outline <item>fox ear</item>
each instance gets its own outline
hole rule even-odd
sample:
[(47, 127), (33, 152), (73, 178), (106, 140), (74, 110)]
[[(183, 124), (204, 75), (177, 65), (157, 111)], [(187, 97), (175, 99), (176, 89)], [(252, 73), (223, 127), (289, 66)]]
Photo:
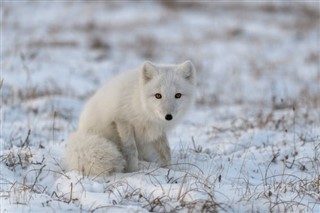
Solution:
[(144, 83), (145, 83), (149, 81), (155, 76), (159, 73), (158, 72), (156, 66), (157, 65), (155, 65), (149, 61), (146, 61), (142, 66), (141, 73), (143, 81), (144, 79)]
[(191, 61), (188, 60), (182, 63), (183, 64), (178, 65), (177, 72), (181, 75), (183, 75), (181, 76), (187, 80), (187, 81), (192, 82), (194, 81), (196, 73), (196, 71), (194, 67), (194, 66)]

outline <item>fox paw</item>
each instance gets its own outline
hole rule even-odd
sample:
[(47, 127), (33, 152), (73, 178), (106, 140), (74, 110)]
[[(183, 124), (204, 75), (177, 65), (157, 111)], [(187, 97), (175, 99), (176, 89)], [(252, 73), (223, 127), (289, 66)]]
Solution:
[(128, 172), (133, 172), (139, 170), (138, 161), (139, 160), (130, 160), (128, 163), (127, 167), (125, 171)]
[(167, 167), (171, 165), (171, 161), (169, 160), (164, 160), (160, 162), (160, 167), (166, 168)]

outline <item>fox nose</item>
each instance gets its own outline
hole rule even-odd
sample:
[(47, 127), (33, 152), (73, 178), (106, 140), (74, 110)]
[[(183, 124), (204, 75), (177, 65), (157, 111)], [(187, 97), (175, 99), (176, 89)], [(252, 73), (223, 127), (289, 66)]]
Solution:
[(173, 120), (171, 119), (173, 118), (171, 114), (167, 114), (165, 117), (165, 119), (169, 121), (169, 120)]

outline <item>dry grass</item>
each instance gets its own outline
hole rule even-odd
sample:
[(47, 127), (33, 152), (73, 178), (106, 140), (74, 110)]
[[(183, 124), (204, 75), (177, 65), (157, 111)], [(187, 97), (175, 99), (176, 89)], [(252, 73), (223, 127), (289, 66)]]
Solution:
[[(284, 99), (275, 96), (270, 100), (249, 103), (240, 99), (230, 100), (231, 104), (239, 106), (247, 106), (262, 109), (248, 117), (236, 115), (230, 119), (230, 124), (227, 128), (213, 127), (207, 131), (207, 135), (231, 135), (237, 138), (250, 130), (269, 130), (279, 134), (293, 133), (294, 138), (284, 141), (282, 145), (295, 144), (292, 153), (281, 154), (281, 150), (274, 149), (269, 159), (255, 171), (261, 175), (261, 183), (253, 186), (245, 170), (241, 169), (234, 184), (235, 194), (244, 189), (239, 201), (229, 200), (216, 187), (223, 185), (226, 177), (220, 174), (235, 162), (232, 156), (211, 176), (206, 176), (200, 168), (190, 163), (171, 165), (178, 170), (182, 168), (191, 168), (197, 172), (184, 171), (183, 175), (175, 176), (172, 168), (168, 169), (164, 181), (154, 172), (147, 168), (139, 173), (154, 184), (156, 190), (150, 192), (142, 187), (134, 186), (130, 181), (124, 180), (106, 182), (104, 193), (116, 198), (108, 206), (94, 206), (88, 210), (93, 212), (114, 207), (121, 209), (126, 205), (134, 203), (151, 212), (175, 212), (181, 210), (189, 212), (227, 212), (239, 210), (234, 207), (239, 204), (253, 205), (251, 210), (258, 209), (255, 203), (268, 205), (269, 212), (288, 212), (292, 211), (315, 212), (320, 204), (320, 136), (308, 131), (295, 131), (300, 127), (308, 125), (317, 125), (320, 121), (320, 95), (306, 84), (296, 99)], [(127, 58), (131, 53), (142, 58), (159, 60), (162, 56), (168, 53), (173, 61), (188, 58), (194, 59), (200, 77), (199, 94), (196, 106), (210, 107), (214, 111), (216, 107), (224, 107), (223, 98), (225, 87), (231, 85), (206, 79), (213, 68), (205, 64), (209, 60), (217, 60), (210, 55), (199, 62), (202, 52), (196, 49), (213, 41), (230, 42), (239, 39), (246, 39), (258, 43), (266, 38), (260, 37), (242, 37), (247, 33), (242, 26), (232, 26), (223, 30), (207, 29), (198, 38), (187, 34), (183, 35), (183, 41), (177, 44), (173, 42), (159, 39), (152, 34), (131, 33), (134, 43), (130, 40), (112, 44), (108, 38), (112, 32), (124, 33), (133, 32), (136, 28), (170, 23), (176, 18), (175, 14), (182, 10), (198, 11), (213, 14), (222, 10), (230, 11), (234, 14), (241, 14), (240, 20), (252, 19), (251, 15), (257, 10), (270, 15), (268, 20), (278, 14), (292, 14), (295, 21), (279, 23), (280, 27), (293, 33), (298, 39), (319, 25), (319, 9), (315, 8), (290, 4), (262, 3), (258, 6), (249, 4), (233, 3), (202, 4), (195, 1), (170, 1), (164, 0), (160, 2), (169, 12), (154, 23), (141, 19), (136, 19), (120, 25), (113, 23), (98, 23), (93, 20), (73, 25), (69, 29), (65, 29), (57, 25), (47, 26), (50, 33), (54, 38), (50, 39), (31, 39), (15, 48), (27, 47), (34, 50), (28, 54), (20, 54), (22, 72), (27, 76), (28, 88), (20, 87), (16, 88), (6, 84), (6, 79), (0, 79), (0, 87), (3, 94), (2, 103), (7, 105), (26, 102), (41, 98), (45, 99), (54, 96), (67, 96), (68, 91), (64, 91), (55, 80), (46, 82), (46, 88), (32, 83), (33, 70), (27, 64), (36, 58), (42, 49), (79, 49), (82, 45), (76, 40), (60, 39), (54, 37), (66, 30), (74, 31), (87, 38), (86, 51), (99, 52), (93, 63), (109, 61), (115, 48), (123, 53), (120, 57)], [(79, 176), (78, 182), (70, 184), (69, 191), (60, 192), (58, 188), (52, 192), (41, 181), (42, 177), (50, 175), (54, 177), (63, 176), (70, 180), (70, 175), (65, 173), (57, 162), (55, 171), (49, 168), (47, 155), (39, 158), (38, 153), (45, 146), (34, 147), (38, 142), (31, 141), (34, 131), (27, 129), (24, 138), (14, 136), (18, 146), (11, 146), (8, 150), (1, 152), (0, 163), (15, 174), (17, 174), (17, 179), (11, 182), (1, 175), (0, 182), (11, 187), (5, 191), (1, 191), (0, 198), (8, 200), (13, 204), (28, 205), (35, 195), (44, 194), (54, 201), (78, 205), (82, 211), (81, 203), (74, 190), (79, 183), (86, 192), (83, 182), (97, 180)], [(270, 70), (281, 78), (287, 77), (280, 70), (292, 62), (289, 61), (276, 61), (257, 60), (255, 56), (248, 59), (249, 75), (257, 81), (268, 77)], [(214, 162), (216, 154), (197, 143), (196, 139), (192, 138), (191, 148), (179, 151), (180, 157), (187, 160), (193, 156), (207, 156)], [(68, 121), (76, 119), (69, 116), (70, 112), (57, 111), (48, 109), (48, 118), (52, 120), (47, 137), (52, 141), (58, 141), (55, 132), (60, 131), (56, 119), (60, 118)], [(305, 54), (304, 62), (311, 66), (318, 66), (320, 58), (316, 48)], [(307, 144), (315, 144), (309, 156), (301, 157), (298, 146), (302, 147)], [(3, 27), (9, 27), (7, 17), (12, 12), (10, 7), (4, 7)], [(116, 8), (120, 5), (113, 1), (96, 5)], [(183, 50), (171, 53), (171, 44)], [(283, 170), (276, 173), (270, 169), (276, 165)], [(220, 84), (220, 87), (212, 87), (200, 82)], [(33, 116), (39, 116), (38, 108), (32, 108)], [(223, 204), (217, 201), (217, 194), (224, 198)], [(10, 27), (22, 27), (11, 22)], [(320, 73), (314, 80), (320, 82)], [(173, 193), (172, 188), (178, 189), (178, 193)], [(242, 164), (243, 168), (248, 162), (244, 160)], [(267, 45), (274, 40), (266, 40)], [(204, 198), (197, 198), (199, 193)], [(208, 88), (216, 88), (215, 92)], [(297, 76), (294, 80), (299, 81)]]

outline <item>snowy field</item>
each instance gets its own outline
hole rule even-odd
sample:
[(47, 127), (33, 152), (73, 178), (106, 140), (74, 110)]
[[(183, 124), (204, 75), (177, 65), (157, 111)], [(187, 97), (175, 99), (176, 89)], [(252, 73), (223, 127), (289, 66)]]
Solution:
[[(173, 1), (75, 1), (50, 2), (46, 1), (8, 1), (1, 4), (1, 97), (0, 212), (189, 212), (320, 212), (320, 2), (289, 3), (285, 1), (269, 3), (265, 2), (230, 3), (209, 1), (201, 3), (177, 3)], [(189, 116), (168, 135), (173, 157), (171, 168), (162, 168), (142, 163), (138, 172), (130, 173), (118, 173), (105, 178), (85, 177), (75, 172), (65, 172), (61, 160), (68, 134), (76, 128), (80, 112), (87, 98), (107, 80), (120, 72), (139, 66), (147, 59), (157, 63), (180, 63), (187, 59), (192, 60), (198, 72), (197, 101)]]

